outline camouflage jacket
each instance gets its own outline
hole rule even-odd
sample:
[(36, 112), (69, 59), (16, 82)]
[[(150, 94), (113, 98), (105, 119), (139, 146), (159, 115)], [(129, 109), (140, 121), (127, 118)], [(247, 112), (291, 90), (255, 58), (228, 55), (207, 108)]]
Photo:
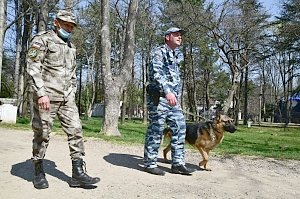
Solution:
[(76, 80), (76, 50), (73, 44), (69, 42), (65, 42), (60, 38), (57, 35), (52, 29), (50, 31), (38, 33), (32, 40), (27, 55), (27, 72), (32, 79), (32, 86), (36, 97), (47, 96), (49, 97), (51, 101), (63, 101), (69, 98), (74, 96), (77, 87)]
[(181, 92), (181, 86), (180, 71), (177, 58), (175, 55), (175, 51), (169, 48), (170, 47), (166, 44), (162, 46), (155, 49), (152, 54), (152, 57), (149, 69), (149, 84), (150, 90), (153, 89), (157, 89), (161, 91), (165, 95), (170, 92), (174, 93), (178, 100), (180, 98)]

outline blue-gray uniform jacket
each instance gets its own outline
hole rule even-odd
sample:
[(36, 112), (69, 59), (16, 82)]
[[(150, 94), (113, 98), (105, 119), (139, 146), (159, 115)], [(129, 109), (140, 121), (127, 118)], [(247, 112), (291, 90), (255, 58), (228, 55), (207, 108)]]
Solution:
[(149, 72), (149, 90), (158, 90), (163, 94), (165, 95), (171, 92), (176, 96), (177, 100), (179, 100), (181, 95), (181, 85), (180, 72), (177, 58), (175, 55), (175, 51), (170, 48), (167, 44), (164, 45), (155, 49), (152, 56), (152, 61), (150, 65)]

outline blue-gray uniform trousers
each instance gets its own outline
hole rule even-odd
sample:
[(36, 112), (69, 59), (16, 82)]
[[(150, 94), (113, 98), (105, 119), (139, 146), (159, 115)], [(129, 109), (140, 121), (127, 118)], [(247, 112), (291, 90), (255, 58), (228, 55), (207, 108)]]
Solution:
[(144, 155), (144, 163), (145, 167), (152, 168), (157, 167), (157, 162), (158, 152), (162, 138), (162, 134), (166, 124), (171, 128), (172, 132), (171, 145), (171, 149), (172, 165), (185, 165), (184, 159), (185, 153), (184, 149), (185, 139), (185, 132), (186, 128), (185, 119), (183, 115), (181, 107), (177, 105), (173, 107), (169, 105), (166, 98), (160, 97), (158, 106), (154, 105), (149, 95), (148, 94), (147, 99), (149, 115), (149, 121), (150, 123), (147, 130), (145, 138)]
[(39, 109), (37, 102), (35, 99), (34, 108), (34, 116), (32, 122), (32, 128), (34, 132), (33, 145), (33, 155), (32, 159), (35, 160), (43, 159), (44, 157), (49, 143), (51, 130), (53, 125), (53, 121), (56, 116), (57, 115), (62, 127), (68, 138), (68, 142), (70, 153), (71, 159), (76, 159), (80, 158), (85, 155), (84, 148), (84, 142), (83, 138), (81, 121), (80, 120), (77, 107), (74, 100), (65, 101), (51, 102), (50, 107), (50, 111), (46, 111)]

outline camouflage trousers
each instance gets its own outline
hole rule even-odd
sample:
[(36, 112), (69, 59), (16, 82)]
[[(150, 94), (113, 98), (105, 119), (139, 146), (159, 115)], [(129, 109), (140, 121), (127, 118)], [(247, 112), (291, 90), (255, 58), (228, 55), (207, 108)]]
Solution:
[(83, 138), (81, 121), (80, 120), (77, 107), (74, 100), (70, 100), (62, 102), (61, 101), (55, 102), (51, 102), (49, 111), (41, 110), (38, 106), (37, 101), (34, 102), (34, 114), (32, 122), (32, 128), (34, 133), (33, 144), (33, 160), (44, 159), (45, 155), (50, 139), (50, 135), (55, 117), (57, 116), (65, 133), (67, 134), (70, 153), (71, 159), (75, 159), (80, 158), (85, 155), (84, 148), (84, 142)]
[(154, 105), (149, 95), (147, 101), (148, 101), (149, 121), (149, 125), (146, 133), (144, 149), (144, 163), (145, 167), (153, 168), (157, 167), (157, 163), (158, 151), (161, 143), (162, 135), (163, 131), (165, 127), (165, 123), (171, 128), (172, 132), (171, 145), (171, 149), (172, 165), (185, 165), (184, 159), (185, 153), (184, 147), (185, 141), (185, 132), (186, 128), (185, 119), (183, 115), (181, 107), (177, 105), (173, 107), (168, 104), (166, 98), (160, 97), (158, 106)]

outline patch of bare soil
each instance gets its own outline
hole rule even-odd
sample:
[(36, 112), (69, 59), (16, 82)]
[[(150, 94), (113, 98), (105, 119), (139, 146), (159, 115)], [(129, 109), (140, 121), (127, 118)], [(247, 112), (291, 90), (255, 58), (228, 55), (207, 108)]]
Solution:
[(170, 165), (162, 162), (162, 150), (158, 165), (168, 173), (164, 176), (156, 176), (143, 172), (142, 164), (143, 146), (131, 146), (119, 145), (94, 139), (87, 139), (85, 144), (86, 150), (86, 160), (88, 174), (92, 176), (98, 176), (102, 179), (97, 186), (86, 188), (70, 188), (68, 184), (71, 174), (71, 164), (66, 137), (52, 134), (45, 161), (46, 176), (49, 182), (49, 188), (44, 190), (37, 190), (32, 186), (33, 171), (31, 159), (32, 132), (6, 129), (0, 127), (0, 198), (5, 199), (29, 199), (40, 198), (63, 199), (68, 198), (77, 199), (108, 198), (112, 199), (129, 198), (185, 198), (190, 199), (197, 198), (279, 198), (291, 199), (299, 198), (300, 192), (299, 188), (300, 180), (300, 162), (291, 160), (282, 161), (266, 158), (231, 156), (226, 157), (220, 156), (212, 156), (208, 167), (213, 168), (211, 172), (199, 170), (197, 165), (200, 160), (200, 154), (193, 150), (187, 150), (186, 155), (187, 167), (194, 169), (193, 176), (183, 176), (170, 173)]

